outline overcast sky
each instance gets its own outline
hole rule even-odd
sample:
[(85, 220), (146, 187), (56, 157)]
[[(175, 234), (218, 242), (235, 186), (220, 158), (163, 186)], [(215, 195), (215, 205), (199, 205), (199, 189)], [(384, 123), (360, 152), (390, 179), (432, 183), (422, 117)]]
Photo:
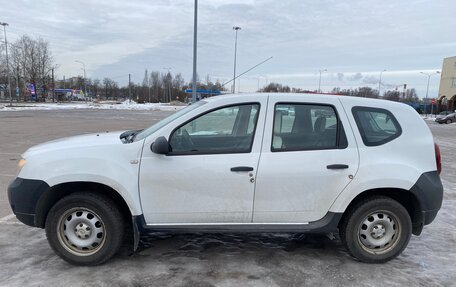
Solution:
[[(441, 69), (443, 57), (456, 56), (456, 0), (389, 1), (283, 0), (200, 0), (198, 26), (198, 74), (203, 80), (208, 74), (212, 81), (219, 80), (223, 83), (233, 75), (234, 37), (233, 25), (242, 27), (238, 35), (238, 74), (269, 57), (274, 58), (242, 77), (239, 84), (241, 92), (253, 91), (269, 82), (277, 82), (295, 87), (314, 90), (318, 88), (319, 70), (328, 69), (322, 75), (322, 90), (328, 91), (334, 87), (349, 88), (368, 86), (378, 89), (379, 73), (386, 68), (382, 80), (384, 90), (406, 83), (411, 87), (416, 87), (420, 97), (425, 97), (427, 78), (419, 72), (433, 72)], [(165, 68), (171, 68), (172, 73), (181, 72), (187, 81), (191, 79), (192, 70), (193, 8), (194, 0), (99, 0), (95, 1), (21, 0), (0, 0), (0, 21), (10, 23), (6, 33), (11, 42), (25, 34), (46, 39), (50, 42), (55, 62), (58, 66), (57, 77), (82, 75), (81, 66), (75, 60), (85, 61), (88, 76), (94, 78), (110, 77), (122, 84), (126, 83), (131, 72), (133, 82), (142, 82), (145, 69), (165, 72)], [(429, 96), (434, 98), (438, 93), (439, 75), (431, 77)]]

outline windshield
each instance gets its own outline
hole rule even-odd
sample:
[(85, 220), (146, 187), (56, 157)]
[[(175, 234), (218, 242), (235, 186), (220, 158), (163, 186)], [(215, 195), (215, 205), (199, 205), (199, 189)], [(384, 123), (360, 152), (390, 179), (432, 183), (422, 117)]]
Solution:
[(201, 106), (205, 104), (207, 102), (203, 101), (198, 101), (198, 102), (191, 105), (167, 117), (155, 124), (139, 133), (135, 136), (134, 141), (138, 141), (144, 139), (169, 123), (180, 117)]

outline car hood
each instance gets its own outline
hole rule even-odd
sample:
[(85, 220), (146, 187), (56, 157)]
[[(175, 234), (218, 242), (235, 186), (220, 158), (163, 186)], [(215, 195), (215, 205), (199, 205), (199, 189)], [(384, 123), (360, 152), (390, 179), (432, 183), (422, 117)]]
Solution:
[(69, 150), (83, 148), (111, 145), (116, 144), (121, 145), (123, 144), (120, 138), (121, 131), (114, 132), (105, 132), (90, 134), (68, 137), (55, 140), (43, 143), (32, 147), (27, 150), (23, 155), (24, 158), (40, 153), (56, 151), (56, 150), (69, 149)]

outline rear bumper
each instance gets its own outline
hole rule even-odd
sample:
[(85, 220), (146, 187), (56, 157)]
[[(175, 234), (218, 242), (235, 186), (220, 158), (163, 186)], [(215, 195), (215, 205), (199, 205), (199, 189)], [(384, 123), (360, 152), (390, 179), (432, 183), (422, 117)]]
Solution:
[(441, 207), (443, 198), (443, 186), (439, 175), (437, 171), (430, 171), (422, 174), (419, 178), (415, 184), (409, 191), (418, 199), (420, 207), (421, 212), (424, 212), (429, 219), (425, 220), (426, 224), (431, 223), (435, 217), (435, 215)]
[(441, 207), (443, 198), (443, 186), (441, 182), (440, 177), (437, 171), (433, 171), (431, 172), (427, 172), (422, 174), (415, 184), (409, 191), (414, 195), (418, 202), (419, 207), (418, 210), (415, 210), (415, 219), (413, 223), (413, 234), (420, 235), (421, 232), (424, 226), (432, 223)]
[(37, 226), (36, 219), (36, 207), (39, 199), (44, 192), (49, 189), (49, 185), (45, 182), (40, 180), (25, 179), (17, 177), (13, 182), (11, 182), (8, 188), (8, 197), (10, 205), (12, 209), (18, 220), (29, 226)]

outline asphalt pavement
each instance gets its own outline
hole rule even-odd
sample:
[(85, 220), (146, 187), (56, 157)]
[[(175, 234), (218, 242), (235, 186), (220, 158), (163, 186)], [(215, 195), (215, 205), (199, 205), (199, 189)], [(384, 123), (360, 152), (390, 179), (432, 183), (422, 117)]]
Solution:
[(85, 110), (56, 110), (52, 111), (34, 111), (0, 112), (0, 286), (405, 286), (455, 286), (456, 276), (454, 269), (456, 265), (456, 125), (438, 125), (428, 120), (436, 141), (441, 146), (443, 162), (442, 180), (445, 188), (444, 204), (434, 223), (426, 227), (420, 237), (413, 236), (407, 249), (396, 259), (384, 264), (368, 264), (360, 263), (351, 258), (337, 239), (332, 240), (324, 236), (292, 234), (198, 234), (184, 235), (156, 234), (142, 238), (139, 252), (132, 254), (130, 246), (126, 244), (115, 258), (102, 266), (90, 267), (75, 267), (65, 262), (53, 253), (46, 240), (44, 230), (25, 226), (15, 219), (7, 202), (6, 191), (8, 182), (14, 178), (17, 160), (27, 148), (36, 144), (62, 137), (109, 130), (123, 130), (144, 128), (171, 113), (159, 111)]

